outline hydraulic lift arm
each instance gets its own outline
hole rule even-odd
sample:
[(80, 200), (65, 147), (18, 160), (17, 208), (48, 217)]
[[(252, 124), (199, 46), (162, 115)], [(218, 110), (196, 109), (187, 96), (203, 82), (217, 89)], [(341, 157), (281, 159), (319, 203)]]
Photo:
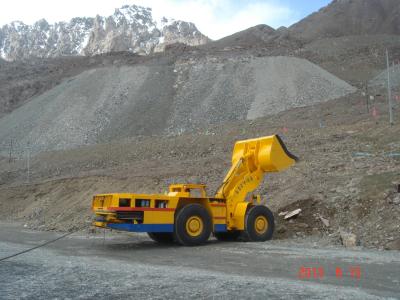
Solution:
[(259, 138), (240, 141), (236, 142), (234, 148), (232, 158), (232, 166), (228, 172), (222, 184), (216, 193), (215, 198), (226, 198), (227, 212), (227, 229), (237, 229), (242, 230), (244, 227), (244, 217), (248, 203), (245, 200), (246, 196), (257, 188), (262, 181), (265, 173), (274, 172), (278, 172), (287, 168), (294, 164), (299, 159), (289, 152), (281, 139), (278, 135), (273, 135)]

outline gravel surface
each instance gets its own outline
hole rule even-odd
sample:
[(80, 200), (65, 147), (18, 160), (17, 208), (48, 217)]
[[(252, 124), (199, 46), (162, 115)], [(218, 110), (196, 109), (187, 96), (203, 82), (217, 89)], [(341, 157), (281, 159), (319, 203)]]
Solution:
[(0, 119), (0, 135), (3, 141), (13, 139), (19, 143), (15, 145), (31, 145), (33, 153), (45, 149), (56, 149), (71, 148), (81, 145), (94, 143), (98, 135), (109, 124), (112, 117), (125, 109), (132, 99), (127, 96), (136, 93), (146, 77), (147, 69), (143, 67), (122, 67), (120, 68), (103, 68), (86, 71), (76, 77), (64, 82), (42, 95), (32, 100), (18, 109)]
[(356, 89), (318, 66), (304, 59), (284, 57), (268, 57), (266, 58), (257, 58), (251, 62), (256, 75), (256, 95), (247, 114), (247, 119), (253, 119), (267, 115), (271, 115), (294, 107), (308, 106), (317, 103), (341, 97), (356, 91)]
[[(219, 243), (213, 240), (207, 246), (190, 248), (175, 246), (161, 246), (149, 240), (144, 234), (119, 234), (106, 232), (105, 241), (102, 234), (91, 236), (77, 233), (65, 239), (9, 260), (0, 263), (0, 292), (3, 299), (23, 299), (42, 298), (83, 299), (102, 298), (125, 299), (129, 298), (164, 299), (186, 299), (190, 298), (211, 299), (263, 299), (270, 297), (277, 299), (396, 299), (399, 291), (399, 274), (395, 271), (399, 269), (400, 259), (398, 252), (371, 252), (347, 251), (335, 248), (315, 249), (300, 242), (282, 243)], [(0, 234), (1, 238), (0, 257), (13, 253), (55, 237), (54, 233), (44, 233), (24, 230), (14, 225), (2, 224)], [(298, 279), (298, 271), (301, 266), (316, 266), (325, 268), (324, 278), (319, 279)], [(347, 272), (348, 268), (353, 265), (361, 266), (362, 274), (359, 280), (351, 277)], [(344, 277), (340, 279), (335, 276), (335, 267), (344, 268)]]

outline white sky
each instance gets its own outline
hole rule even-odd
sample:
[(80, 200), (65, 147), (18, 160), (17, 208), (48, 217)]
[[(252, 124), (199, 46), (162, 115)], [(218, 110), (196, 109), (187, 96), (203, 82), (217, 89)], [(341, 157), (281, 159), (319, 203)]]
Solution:
[(0, 26), (15, 20), (20, 20), (27, 24), (31, 24), (39, 19), (44, 18), (51, 23), (58, 21), (67, 21), (74, 17), (93, 17), (98, 14), (104, 16), (111, 15), (116, 7), (120, 7), (125, 4), (135, 4), (153, 8), (153, 17), (158, 21), (163, 16), (195, 23), (200, 31), (214, 40), (258, 24), (267, 24), (273, 27), (292, 24), (297, 18), (296, 13), (287, 6), (281, 4), (275, 0), (156, 0), (60, 0), (6, 0), (1, 4), (0, 17)]

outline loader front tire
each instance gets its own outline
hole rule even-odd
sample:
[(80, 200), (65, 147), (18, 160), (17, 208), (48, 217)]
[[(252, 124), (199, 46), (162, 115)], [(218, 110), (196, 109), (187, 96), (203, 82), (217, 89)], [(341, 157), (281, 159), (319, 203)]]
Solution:
[(168, 244), (169, 244), (174, 242), (174, 238), (173, 233), (165, 232), (147, 232), (148, 236), (154, 241), (159, 243)]
[(211, 233), (212, 227), (211, 217), (206, 209), (202, 205), (195, 203), (184, 206), (179, 212), (178, 212), (175, 219), (174, 234), (176, 239), (179, 244), (186, 246), (194, 246), (204, 244), (208, 239)]
[(248, 241), (255, 242), (261, 242), (269, 240), (272, 238), (274, 230), (274, 218), (273, 213), (265, 206), (261, 205), (257, 205), (250, 208), (246, 214), (245, 218), (245, 222), (244, 239)]

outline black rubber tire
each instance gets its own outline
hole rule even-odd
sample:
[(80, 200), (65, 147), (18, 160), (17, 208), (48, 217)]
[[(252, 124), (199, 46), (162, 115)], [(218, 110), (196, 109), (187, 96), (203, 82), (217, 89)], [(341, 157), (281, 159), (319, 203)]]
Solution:
[[(254, 242), (263, 242), (271, 239), (273, 235), (274, 231), (274, 218), (273, 213), (265, 206), (261, 205), (257, 205), (251, 207), (247, 212), (245, 217), (245, 221), (244, 240)], [(268, 226), (266, 231), (262, 234), (257, 233), (255, 226), (255, 222), (258, 216), (264, 216), (268, 222)]]
[(214, 235), (217, 240), (222, 241), (236, 241), (240, 237), (241, 233), (240, 231), (228, 231), (226, 232), (215, 232)]
[(165, 232), (149, 232), (147, 233), (150, 238), (156, 242), (166, 244), (173, 243), (174, 241), (174, 237), (173, 233)]
[[(211, 218), (208, 212), (202, 205), (195, 203), (184, 206), (179, 212), (178, 212), (175, 219), (174, 234), (176, 241), (182, 245), (187, 246), (194, 246), (204, 244), (208, 239), (211, 233), (212, 229), (212, 223)], [(202, 220), (203, 224), (203, 230), (198, 236), (194, 237), (190, 236), (186, 229), (186, 223), (189, 218), (195, 216), (196, 216)]]

